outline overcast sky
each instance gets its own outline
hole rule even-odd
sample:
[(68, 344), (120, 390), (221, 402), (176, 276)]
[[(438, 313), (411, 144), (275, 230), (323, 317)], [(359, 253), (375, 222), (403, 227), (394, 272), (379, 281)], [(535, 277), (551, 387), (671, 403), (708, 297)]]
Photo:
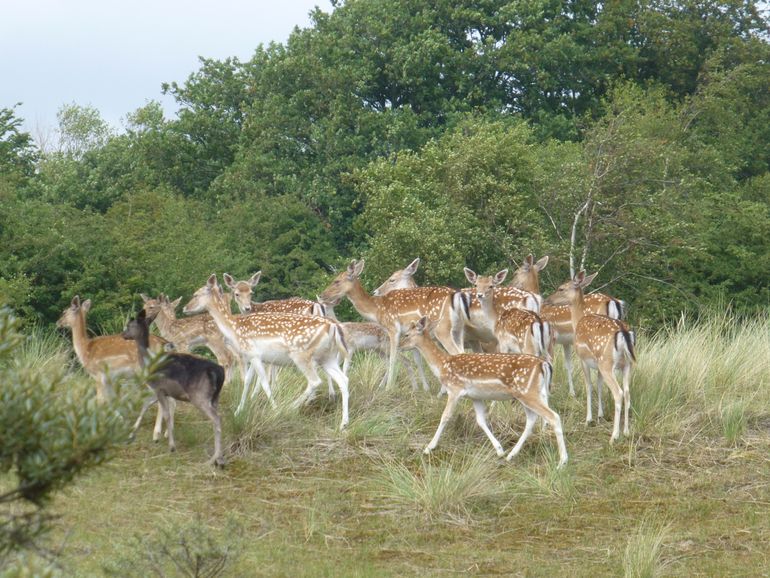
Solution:
[(307, 28), (310, 24), (309, 13), (316, 5), (326, 12), (332, 11), (328, 0), (5, 0), (0, 11), (3, 23), (0, 36), (0, 109), (22, 102), (15, 114), (25, 120), (25, 129), (33, 133), (57, 128), (56, 113), (62, 105), (73, 103), (97, 108), (105, 120), (120, 129), (122, 117), (153, 100), (161, 101), (169, 114), (176, 110), (172, 99), (161, 95), (162, 82), (182, 81), (199, 68), (198, 56), (221, 60), (233, 56), (247, 61), (260, 43), (285, 42), (294, 27)]

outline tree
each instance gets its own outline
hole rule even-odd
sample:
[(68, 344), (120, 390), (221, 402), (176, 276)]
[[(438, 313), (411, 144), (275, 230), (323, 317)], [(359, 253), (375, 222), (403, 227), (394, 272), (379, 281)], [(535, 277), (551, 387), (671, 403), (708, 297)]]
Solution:
[(0, 109), (0, 174), (3, 179), (12, 179), (15, 184), (19, 179), (31, 177), (34, 171), (34, 165), (37, 159), (37, 153), (31, 137), (28, 133), (21, 131), (22, 119), (15, 116), (14, 107)]
[(81, 106), (74, 103), (61, 107), (57, 113), (57, 118), (59, 125), (59, 152), (68, 157), (79, 159), (87, 152), (104, 146), (111, 136), (112, 132), (108, 124), (102, 119), (98, 110), (90, 106)]
[(467, 265), (479, 271), (499, 270), (502, 264), (514, 262), (525, 251), (535, 251), (543, 246), (541, 234), (545, 227), (544, 217), (536, 209), (536, 184), (538, 171), (538, 149), (531, 130), (524, 123), (470, 118), (440, 139), (430, 143), (419, 152), (400, 155), (395, 162), (377, 161), (355, 175), (356, 186), (366, 200), (366, 206), (357, 226), (366, 231), (369, 248), (366, 252), (369, 272), (375, 279), (384, 278), (419, 255), (423, 260), (421, 271), (430, 283), (455, 285), (463, 283), (462, 268)]

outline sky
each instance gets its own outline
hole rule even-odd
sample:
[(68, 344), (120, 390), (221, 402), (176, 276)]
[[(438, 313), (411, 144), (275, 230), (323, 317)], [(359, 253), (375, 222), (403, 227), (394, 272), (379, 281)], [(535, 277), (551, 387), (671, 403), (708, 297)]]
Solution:
[(9, 108), (21, 101), (14, 114), (24, 120), (24, 129), (35, 137), (55, 130), (57, 126), (56, 112), (65, 104), (96, 107), (104, 120), (119, 130), (124, 117), (152, 100), (160, 101), (170, 118), (176, 109), (173, 99), (162, 95), (161, 86), (164, 82), (184, 82), (190, 74), (199, 69), (199, 56), (221, 60), (231, 56), (247, 61), (259, 45), (273, 41), (284, 43), (295, 26), (305, 28), (310, 26), (309, 13), (316, 5), (326, 12), (332, 11), (328, 0), (4, 0), (0, 12), (3, 22), (0, 40), (0, 108)]

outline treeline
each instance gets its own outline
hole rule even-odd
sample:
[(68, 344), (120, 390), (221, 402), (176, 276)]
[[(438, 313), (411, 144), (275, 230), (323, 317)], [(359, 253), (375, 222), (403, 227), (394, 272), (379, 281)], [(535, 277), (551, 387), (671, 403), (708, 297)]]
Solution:
[(371, 285), (420, 256), (419, 282), (460, 286), (464, 264), (484, 273), (508, 267), (528, 253), (552, 256), (543, 284), (553, 288), (574, 269), (600, 270), (597, 286), (630, 301), (635, 323), (650, 326), (705, 305), (730, 303), (742, 313), (766, 308), (770, 297), (770, 56), (768, 21), (754, 2), (639, 0), (606, 2), (561, 0), (445, 2), (418, 0), (357, 0), (334, 3), (330, 13), (314, 11), (312, 27), (294, 31), (286, 43), (258, 47), (250, 61), (201, 59), (200, 68), (185, 81), (162, 86), (178, 103), (177, 118), (167, 119), (156, 101), (127, 115), (125, 131), (115, 135), (94, 109), (71, 104), (60, 109), (58, 146), (52, 151), (36, 146), (12, 106), (0, 110), (0, 298), (29, 320), (53, 321), (75, 293), (93, 299), (93, 323), (110, 323), (136, 304), (138, 292), (189, 295), (212, 271), (244, 276), (263, 270), (256, 297), (312, 296), (329, 278), (329, 270), (363, 255)]

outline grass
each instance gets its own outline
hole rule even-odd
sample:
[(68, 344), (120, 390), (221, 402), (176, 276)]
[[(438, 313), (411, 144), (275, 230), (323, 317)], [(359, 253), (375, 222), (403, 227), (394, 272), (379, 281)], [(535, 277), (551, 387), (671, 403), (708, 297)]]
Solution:
[(668, 525), (657, 521), (654, 517), (646, 517), (641, 522), (639, 526), (629, 539), (625, 551), (623, 561), (624, 577), (629, 578), (654, 578), (661, 575), (666, 566), (662, 558), (662, 547), (668, 536)]
[[(111, 561), (131, 558), (137, 554), (137, 536), (162, 537), (168, 528), (186, 528), (192, 518), (201, 522), (219, 546), (234, 519), (242, 542), (225, 575), (288, 576), (349, 576), (542, 575), (546, 574), (656, 576), (762, 575), (770, 565), (770, 390), (770, 323), (764, 319), (739, 324), (726, 316), (681, 324), (651, 336), (640, 336), (633, 379), (631, 436), (609, 445), (611, 421), (586, 426), (583, 394), (570, 398), (560, 358), (550, 404), (561, 416), (571, 461), (559, 470), (553, 431), (537, 427), (520, 454), (510, 463), (500, 459), (477, 426), (469, 402), (462, 402), (431, 457), (421, 453), (433, 434), (446, 401), (432, 393), (414, 392), (404, 370), (390, 391), (377, 387), (385, 365), (375, 357), (357, 356), (351, 373), (350, 426), (340, 433), (340, 400), (329, 400), (324, 384), (311, 404), (296, 410), (290, 406), (305, 387), (296, 372), (283, 370), (274, 391), (278, 409), (272, 409), (260, 391), (237, 419), (232, 413), (241, 395), (237, 383), (224, 389), (221, 404), (228, 465), (222, 472), (204, 465), (213, 443), (210, 422), (187, 404), (178, 404), (176, 427), (178, 452), (169, 454), (164, 443), (152, 444), (149, 419), (134, 442), (119, 449), (117, 459), (81, 478), (57, 496), (51, 510), (61, 517), (51, 538), (65, 575), (98, 576)], [(524, 427), (524, 413), (517, 404), (497, 403), (490, 412), (490, 426), (508, 451)], [(48, 345), (30, 356), (44, 362)], [(65, 340), (51, 340), (51, 357)], [(604, 395), (608, 416), (611, 396)]]

